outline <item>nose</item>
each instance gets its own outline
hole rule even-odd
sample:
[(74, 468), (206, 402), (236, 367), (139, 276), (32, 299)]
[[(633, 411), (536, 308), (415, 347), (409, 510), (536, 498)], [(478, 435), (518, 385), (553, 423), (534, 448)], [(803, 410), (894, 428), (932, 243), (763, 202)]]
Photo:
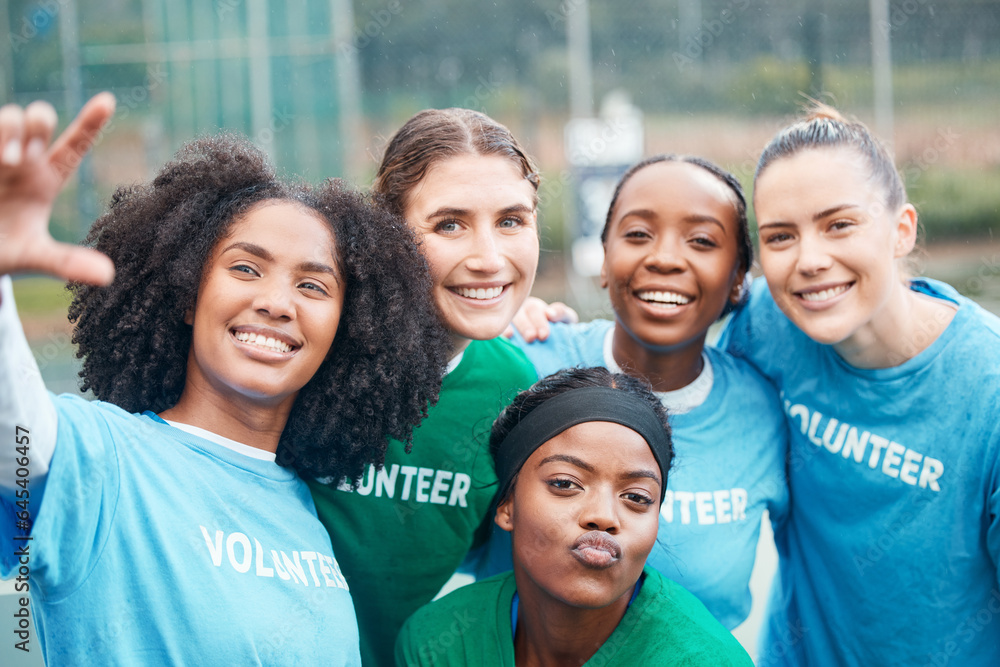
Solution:
[(619, 533), (620, 523), (617, 511), (618, 507), (616, 493), (611, 489), (596, 488), (591, 487), (585, 495), (579, 518), (580, 525), (588, 530), (598, 530), (614, 534)]
[(667, 274), (683, 270), (684, 264), (677, 246), (679, 241), (663, 234), (651, 246), (645, 260), (645, 265), (648, 270), (658, 273)]
[(474, 272), (492, 274), (498, 273), (504, 266), (505, 261), (501, 251), (500, 240), (491, 226), (482, 225), (476, 231), (472, 239), (472, 246), (466, 261), (466, 265), (469, 270)]
[(810, 235), (803, 235), (798, 244), (798, 255), (796, 259), (796, 268), (803, 275), (814, 276), (831, 267), (832, 259), (823, 240)]
[(294, 319), (295, 315), (294, 293), (294, 286), (290, 286), (279, 280), (263, 280), (256, 283), (259, 287), (253, 301), (253, 308), (257, 313), (272, 319), (288, 321)]

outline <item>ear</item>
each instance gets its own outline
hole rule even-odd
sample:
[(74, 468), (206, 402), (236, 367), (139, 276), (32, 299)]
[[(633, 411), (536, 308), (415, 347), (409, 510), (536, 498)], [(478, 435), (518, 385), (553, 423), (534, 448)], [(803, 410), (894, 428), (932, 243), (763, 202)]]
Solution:
[(912, 204), (907, 203), (900, 210), (895, 221), (896, 227), (896, 237), (894, 251), (894, 258), (904, 257), (912, 251), (916, 242), (918, 219), (917, 213)]
[(736, 273), (733, 286), (729, 298), (729, 302), (734, 305), (738, 304), (743, 296), (743, 290), (746, 273), (746, 270), (742, 269), (738, 269)]
[(194, 318), (194, 308), (192, 307), (185, 311), (183, 319), (184, 323), (190, 326), (193, 326)]
[(512, 532), (513, 528), (513, 494), (511, 493), (505, 501), (498, 506), (494, 520), (497, 526), (508, 532)]

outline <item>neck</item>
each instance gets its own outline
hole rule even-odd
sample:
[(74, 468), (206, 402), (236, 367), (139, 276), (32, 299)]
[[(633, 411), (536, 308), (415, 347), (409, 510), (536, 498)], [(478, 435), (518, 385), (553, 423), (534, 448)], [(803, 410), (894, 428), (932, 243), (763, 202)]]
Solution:
[(833, 345), (836, 352), (850, 365), (862, 369), (875, 369), (896, 367), (916, 356), (932, 344), (949, 325), (955, 314), (955, 308), (939, 300), (910, 290), (907, 284), (900, 281), (894, 287), (885, 305), (873, 319), (845, 340)]
[(655, 391), (661, 392), (679, 390), (695, 381), (703, 368), (702, 354), (706, 334), (677, 346), (666, 348), (656, 348), (639, 341), (620, 324), (616, 322), (612, 340), (612, 353), (615, 361), (623, 371), (631, 375), (640, 376), (649, 381)]
[(596, 609), (585, 609), (571, 606), (531, 586), (520, 586), (522, 576), (517, 572), (514, 578), (518, 581), (519, 603), (518, 620), (514, 638), (515, 664), (519, 667), (539, 667), (545, 665), (582, 665), (592, 657), (612, 634), (625, 614), (633, 591), (633, 586), (609, 606)]
[(276, 452), (280, 438), (288, 419), (295, 397), (291, 397), (271, 406), (264, 406), (244, 400), (235, 400), (217, 393), (203, 391), (188, 382), (176, 405), (160, 413), (161, 418), (198, 427), (232, 440), (270, 452)]
[(463, 337), (453, 333), (451, 334), (452, 344), (451, 357), (452, 359), (459, 354), (465, 351), (471, 342), (471, 339)]

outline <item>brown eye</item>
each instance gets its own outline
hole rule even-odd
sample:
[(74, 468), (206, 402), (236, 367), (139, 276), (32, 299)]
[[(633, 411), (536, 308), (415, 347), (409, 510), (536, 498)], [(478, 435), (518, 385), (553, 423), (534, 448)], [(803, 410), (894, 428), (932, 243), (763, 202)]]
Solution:
[(629, 492), (623, 495), (625, 499), (640, 505), (652, 505), (654, 501), (651, 497), (643, 493), (635, 492)]

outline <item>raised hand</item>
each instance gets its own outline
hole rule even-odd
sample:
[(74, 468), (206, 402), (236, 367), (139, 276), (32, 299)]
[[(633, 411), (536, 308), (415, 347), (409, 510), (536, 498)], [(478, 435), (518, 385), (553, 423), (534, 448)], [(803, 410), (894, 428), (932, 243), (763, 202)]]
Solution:
[(88, 101), (74, 120), (50, 146), (57, 119), (54, 109), (46, 102), (35, 102), (23, 108), (13, 105), (0, 106), (0, 275), (31, 271), (46, 273), (62, 279), (97, 284), (109, 284), (113, 278), (114, 268), (109, 258), (94, 250), (54, 241), (49, 232), (49, 221), (54, 200), (93, 144), (103, 126), (114, 113), (115, 101), (111, 93), (100, 93)]

